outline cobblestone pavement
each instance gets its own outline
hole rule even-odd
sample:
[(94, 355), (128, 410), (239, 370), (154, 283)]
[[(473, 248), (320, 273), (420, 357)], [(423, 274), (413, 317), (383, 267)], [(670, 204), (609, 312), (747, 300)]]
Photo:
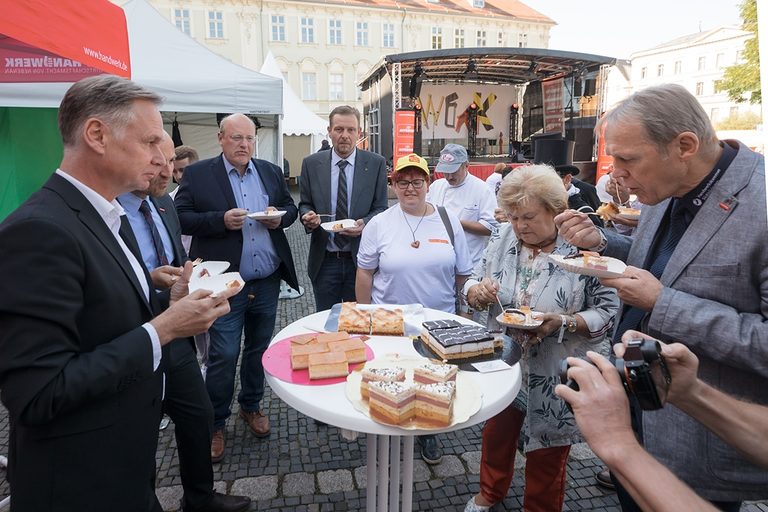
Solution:
[[(366, 502), (366, 462), (365, 435), (352, 443), (342, 439), (336, 427), (319, 425), (283, 402), (267, 388), (262, 406), (270, 417), (273, 433), (266, 439), (256, 439), (238, 417), (236, 404), (225, 431), (227, 446), (223, 462), (214, 466), (214, 478), (219, 492), (248, 495), (253, 499), (252, 510), (297, 512), (344, 511), (364, 510)], [(473, 427), (439, 436), (445, 455), (440, 465), (428, 466), (416, 454), (414, 465), (413, 510), (462, 511), (468, 499), (479, 491), (479, 468), (481, 437), (481, 424)], [(616, 495), (595, 485), (594, 475), (601, 467), (601, 463), (584, 443), (573, 447), (568, 465), (568, 483), (564, 510), (619, 511)], [(290, 323), (315, 311), (311, 288), (306, 272), (309, 239), (299, 222), (286, 231), (292, 248), (300, 284), (307, 292), (298, 299), (280, 300), (275, 333)], [(177, 453), (172, 424), (160, 434), (157, 456), (157, 493), (166, 512), (179, 510), (181, 491)], [(491, 510), (522, 510), (524, 457), (518, 456), (516, 474), (506, 499)], [(8, 419), (6, 410), (0, 406), (0, 455), (8, 452)], [(752, 512), (768, 512), (768, 502), (746, 504), (741, 510)], [(0, 470), (0, 499), (10, 492), (4, 470)]]

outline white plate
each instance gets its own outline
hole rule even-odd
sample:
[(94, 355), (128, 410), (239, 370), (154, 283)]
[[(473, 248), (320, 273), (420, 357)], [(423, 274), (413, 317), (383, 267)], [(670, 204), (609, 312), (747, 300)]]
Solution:
[[(470, 373), (459, 370), (456, 376), (456, 389), (451, 426), (465, 422), (480, 409), (482, 402), (482, 393)], [(394, 353), (377, 357), (364, 365), (368, 368), (377, 368), (393, 366), (398, 366), (404, 368), (406, 375), (406, 382), (413, 382), (413, 369), (431, 360), (425, 358), (403, 357), (398, 354)], [(362, 379), (361, 371), (353, 371), (347, 378), (346, 394), (355, 409), (370, 417), (370, 413), (368, 401), (363, 399), (359, 389)], [(439, 430), (447, 427), (437, 427), (420, 423), (415, 418), (402, 425), (393, 425), (408, 430)], [(370, 418), (374, 421), (382, 423), (378, 419)]]
[(218, 275), (223, 273), (230, 267), (230, 263), (225, 261), (204, 261), (195, 266), (192, 272), (191, 281), (198, 279), (201, 273), (206, 270), (210, 276)]
[(540, 317), (544, 314), (536, 311), (532, 311), (529, 318), (531, 321), (522, 324), (518, 323), (508, 323), (503, 320), (504, 313), (497, 316), (496, 319), (501, 325), (507, 326), (513, 328), (524, 330), (532, 330), (537, 328), (542, 325), (543, 321)]
[(268, 214), (263, 211), (256, 212), (247, 214), (247, 217), (256, 220), (267, 220), (275, 218), (281, 217), (287, 213), (287, 210), (272, 210)]
[(620, 206), (620, 213), (615, 216), (627, 220), (637, 220), (640, 218), (640, 214), (639, 210), (637, 213), (633, 212), (637, 209), (630, 209), (630, 211)]
[(625, 263), (617, 259), (609, 257), (604, 257), (607, 261), (608, 270), (603, 270), (584, 267), (582, 257), (565, 260), (563, 255), (549, 254), (548, 257), (556, 264), (562, 267), (569, 272), (601, 278), (609, 278), (624, 277), (623, 273), (626, 268)]
[[(331, 221), (323, 223), (320, 226), (327, 231), (332, 232), (337, 232), (343, 229), (347, 229), (352, 228), (356, 226), (356, 221), (351, 219), (344, 219), (339, 221)], [(342, 227), (340, 229), (337, 227), (340, 223)]]
[(235, 280), (240, 282), (239, 290), (244, 286), (244, 281), (239, 272), (229, 272), (226, 273), (198, 278), (189, 282), (189, 294), (201, 289), (205, 290), (209, 290), (215, 294), (221, 293), (228, 288), (227, 284)]
[[(357, 304), (357, 309), (364, 310), (374, 310), (380, 308), (392, 310), (399, 309), (403, 310), (405, 336), (418, 336), (421, 332), (422, 328), (422, 324), (425, 320), (424, 315), (424, 309), (423, 305), (419, 304), (397, 305), (393, 304)], [(342, 304), (338, 303), (333, 305), (331, 309), (323, 329), (329, 332), (334, 332), (338, 330), (338, 319)]]

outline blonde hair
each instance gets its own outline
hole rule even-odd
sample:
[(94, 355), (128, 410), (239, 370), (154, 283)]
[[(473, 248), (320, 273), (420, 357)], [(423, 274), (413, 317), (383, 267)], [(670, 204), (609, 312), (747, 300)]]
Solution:
[(568, 197), (562, 180), (553, 167), (543, 164), (520, 166), (508, 174), (502, 181), (497, 195), (498, 205), (506, 211), (521, 206), (525, 206), (534, 201), (540, 201), (547, 209), (556, 214), (563, 212), (568, 206)]
[(495, 165), (494, 169), (494, 173), (502, 174), (505, 169), (506, 169), (507, 165), (507, 164), (500, 162)]

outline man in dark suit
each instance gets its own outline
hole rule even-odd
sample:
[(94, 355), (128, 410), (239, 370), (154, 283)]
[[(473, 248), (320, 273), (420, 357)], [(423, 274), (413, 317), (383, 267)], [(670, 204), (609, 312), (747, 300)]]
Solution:
[[(163, 346), (163, 369), (165, 377), (165, 395), (163, 401), (163, 410), (174, 421), (182, 486), (184, 490), (184, 512), (241, 512), (250, 506), (250, 498), (224, 495), (213, 490), (213, 473), (209, 452), (212, 434), (213, 411), (197, 361), (193, 338)], [(129, 247), (149, 271), (156, 290), (169, 290), (181, 274), (183, 265), (188, 259), (181, 240), (181, 229), (172, 199), (166, 192), (172, 176), (176, 155), (171, 137), (167, 135), (160, 145), (165, 157), (165, 163), (146, 190), (122, 194), (117, 198), (125, 210), (128, 222), (122, 225), (121, 234)]]
[[(387, 175), (385, 161), (380, 155), (357, 149), (355, 145), (361, 133), (359, 112), (351, 106), (339, 106), (330, 113), (328, 133), (333, 143), (333, 150), (315, 153), (303, 159), (301, 172), (299, 213), (306, 230), (311, 236), (308, 264), (308, 274), (312, 282), (318, 311), (329, 309), (336, 303), (355, 300), (356, 257), (363, 228), (371, 218), (387, 209)], [(335, 220), (354, 219), (354, 226), (332, 234), (319, 227), (322, 222)], [(346, 199), (342, 205), (339, 201), (339, 196)]]
[[(198, 162), (186, 168), (185, 175), (175, 201), (183, 233), (193, 236), (190, 257), (231, 262), (230, 270), (238, 270), (246, 282), (242, 291), (231, 300), (231, 312), (217, 321), (209, 331), (210, 345), (206, 384), (214, 410), (214, 431), (211, 446), (211, 458), (216, 463), (223, 458), (225, 443), (223, 429), (230, 414), (236, 368), (243, 330), (245, 334), (240, 372), (241, 390), (238, 397), (241, 415), (256, 437), (268, 437), (270, 432), (269, 418), (259, 409), (265, 383), (262, 356), (271, 338), (274, 327), (281, 279), (295, 289), (299, 288), (289, 245), (283, 229), (291, 225), (297, 217), (297, 210), (279, 167), (266, 161), (252, 158), (256, 137), (256, 129), (252, 120), (243, 114), (232, 114), (221, 121), (218, 138), (223, 152), (220, 156)], [(268, 207), (276, 208), (275, 214), (263, 215)], [(250, 219), (247, 214), (262, 215), (262, 220)]]
[(146, 188), (164, 159), (158, 145), (164, 136), (158, 96), (125, 79), (106, 74), (81, 80), (68, 90), (59, 109), (59, 125), (65, 151), (59, 168), (48, 181), (0, 225), (0, 264), (5, 276), (0, 282), (0, 389), (10, 417), (9, 474), (15, 511), (69, 511), (102, 510), (133, 512), (161, 510), (153, 489), (155, 459), (162, 392), (161, 347), (175, 339), (203, 331), (219, 316), (229, 311), (226, 293), (213, 299), (204, 290), (185, 296), (192, 265), (188, 264), (170, 292), (170, 307), (162, 313), (146, 272), (119, 235), (121, 208), (114, 197), (129, 190)]

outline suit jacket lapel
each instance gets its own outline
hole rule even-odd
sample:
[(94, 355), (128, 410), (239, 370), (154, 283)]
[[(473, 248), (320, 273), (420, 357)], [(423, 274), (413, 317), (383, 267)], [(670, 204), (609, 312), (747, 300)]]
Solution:
[[(318, 197), (323, 202), (319, 202), (314, 206), (319, 210), (315, 213), (322, 213), (334, 215), (336, 213), (331, 210), (331, 168), (332, 156), (331, 154), (333, 150), (323, 151), (323, 157), (320, 161), (319, 165), (320, 167), (316, 173), (317, 178), (318, 177), (316, 185), (318, 189), (318, 195), (312, 197)], [(323, 219), (326, 221), (330, 220), (327, 216)]]
[(364, 189), (369, 186), (368, 179), (369, 175), (368, 168), (369, 159), (367, 153), (361, 150), (357, 150), (356, 157), (352, 190), (352, 196), (349, 211), (349, 217), (354, 219), (356, 217), (351, 213), (356, 211), (356, 205)]
[(171, 240), (174, 258), (174, 266), (182, 266), (186, 260), (186, 256), (180, 239), (177, 240), (176, 234), (180, 229), (178, 218), (174, 213), (172, 201), (163, 201), (169, 196), (165, 196), (161, 198), (150, 198), (155, 206), (162, 220), (168, 235)]
[(669, 198), (656, 205), (643, 208), (640, 222), (643, 228), (636, 231), (627, 259), (626, 263), (639, 268), (643, 268), (658, 230), (669, 204)]
[(105, 248), (112, 256), (132, 285), (146, 307), (152, 312), (151, 308), (136, 275), (125, 254), (112, 233), (90, 203), (78, 190), (65, 179), (60, 176), (54, 174), (45, 185), (58, 193), (77, 214), (78, 218), (84, 225)]
[(224, 164), (223, 155), (220, 155), (218, 159), (214, 159), (211, 165), (213, 174), (223, 193), (228, 205), (228, 209), (237, 208), (237, 205), (229, 178)]

